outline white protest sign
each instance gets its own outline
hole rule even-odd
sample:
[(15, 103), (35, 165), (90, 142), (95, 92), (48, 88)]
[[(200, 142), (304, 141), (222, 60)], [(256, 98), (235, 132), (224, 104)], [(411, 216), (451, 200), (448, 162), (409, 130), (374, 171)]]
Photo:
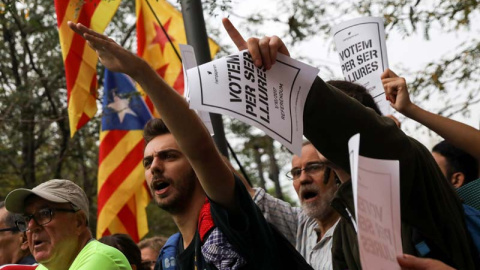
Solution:
[(245, 50), (191, 69), (187, 70), (187, 79), (190, 96), (190, 108), (228, 115), (259, 128), (273, 138), (279, 141), (294, 153), (300, 155), (303, 131), (303, 112), (305, 101), (312, 84), (319, 70), (281, 54), (278, 54), (276, 63), (267, 71), (255, 67), (249, 53)]
[[(400, 206), (399, 167), (399, 161), (395, 160), (384, 160), (374, 159), (358, 156), (358, 169), (352, 170), (357, 172), (357, 176), (352, 175), (352, 181), (356, 181), (356, 213), (357, 221), (359, 250), (362, 267), (364, 269), (401, 269), (396, 259), (397, 256), (402, 254)], [(349, 149), (351, 153), (359, 152)]]
[(332, 30), (334, 39), (339, 56), (343, 74), (346, 80), (351, 82), (355, 82), (364, 86), (372, 96), (379, 107), (383, 114), (390, 114), (390, 106), (385, 97), (383, 85), (381, 82), (381, 75), (384, 70), (388, 68), (388, 61), (386, 48), (384, 26), (382, 18), (372, 17), (365, 17), (347, 21), (333, 27)]
[[(192, 46), (183, 44), (179, 44), (180, 49), (182, 58), (182, 63), (184, 78), (185, 85), (188, 85), (188, 79), (186, 75), (186, 71), (191, 68), (197, 67), (197, 64), (193, 48)], [(200, 111), (196, 111), (197, 114), (203, 122), (212, 136), (214, 135), (213, 127), (210, 116), (208, 112)], [(184, 96), (187, 102), (190, 103), (189, 89), (185, 86)]]

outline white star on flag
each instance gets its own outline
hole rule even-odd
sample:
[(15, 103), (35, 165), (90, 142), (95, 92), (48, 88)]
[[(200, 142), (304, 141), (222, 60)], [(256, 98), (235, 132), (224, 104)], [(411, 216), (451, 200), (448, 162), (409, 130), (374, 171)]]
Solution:
[(123, 99), (117, 96), (116, 93), (113, 93), (113, 100), (115, 100), (111, 103), (109, 103), (107, 107), (112, 109), (117, 113), (120, 120), (120, 123), (123, 123), (124, 118), (126, 114), (130, 114), (136, 117), (138, 116), (130, 109), (129, 104), (129, 100), (127, 99)]

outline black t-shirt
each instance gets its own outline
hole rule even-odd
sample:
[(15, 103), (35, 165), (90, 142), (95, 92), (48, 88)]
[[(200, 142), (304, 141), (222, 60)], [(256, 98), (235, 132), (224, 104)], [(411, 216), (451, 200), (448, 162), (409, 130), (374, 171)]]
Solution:
[(177, 257), (176, 262), (178, 265), (177, 269), (184, 269), (189, 270), (193, 269), (202, 270), (217, 270), (217, 268), (213, 265), (205, 262), (201, 253), (201, 242), (200, 237), (197, 231), (191, 244), (183, 251), (183, 239), (181, 238), (178, 243), (182, 243), (179, 247), (177, 253)]
[[(241, 256), (245, 259), (247, 263), (242, 269), (312, 269), (290, 243), (277, 231), (270, 226), (265, 219), (241, 181), (235, 176), (235, 200), (238, 204), (239, 211), (235, 213), (229, 212), (211, 200), (211, 213), (216, 227), (224, 234), (228, 241)], [(193, 241), (186, 249), (177, 256), (178, 269), (194, 269), (195, 261), (196, 260), (198, 270), (205, 270), (217, 269), (214, 265), (206, 264), (201, 253), (201, 242), (197, 231)]]

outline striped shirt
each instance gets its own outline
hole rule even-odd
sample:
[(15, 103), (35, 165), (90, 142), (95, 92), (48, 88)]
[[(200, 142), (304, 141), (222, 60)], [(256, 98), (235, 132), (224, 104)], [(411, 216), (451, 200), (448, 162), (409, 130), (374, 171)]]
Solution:
[(317, 270), (332, 269), (332, 259), (331, 252), (333, 233), (338, 223), (338, 221), (327, 231), (321, 240), (317, 242), (318, 234), (317, 236), (318, 225), (315, 219), (309, 217), (298, 207), (293, 207), (288, 203), (274, 197), (267, 193), (262, 188), (255, 188), (255, 194), (253, 199), (262, 212), (266, 220), (271, 223), (295, 246), (297, 250), (313, 268)]

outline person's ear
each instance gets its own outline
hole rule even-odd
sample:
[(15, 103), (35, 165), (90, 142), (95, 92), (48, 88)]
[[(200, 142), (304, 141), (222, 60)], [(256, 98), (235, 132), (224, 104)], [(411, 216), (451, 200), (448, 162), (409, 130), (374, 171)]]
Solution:
[(462, 172), (457, 172), (453, 173), (450, 180), (452, 184), (455, 188), (459, 188), (460, 187), (464, 184), (465, 176)]
[(80, 210), (75, 213), (76, 222), (76, 226), (78, 230), (79, 228), (79, 232), (83, 231), (83, 228), (88, 226), (87, 222), (87, 218), (85, 213), (83, 212), (85, 211)]
[(22, 251), (28, 251), (29, 249), (28, 240), (26, 234), (26, 232), (22, 232), (18, 234), (20, 234), (20, 239), (21, 243), (20, 248)]

